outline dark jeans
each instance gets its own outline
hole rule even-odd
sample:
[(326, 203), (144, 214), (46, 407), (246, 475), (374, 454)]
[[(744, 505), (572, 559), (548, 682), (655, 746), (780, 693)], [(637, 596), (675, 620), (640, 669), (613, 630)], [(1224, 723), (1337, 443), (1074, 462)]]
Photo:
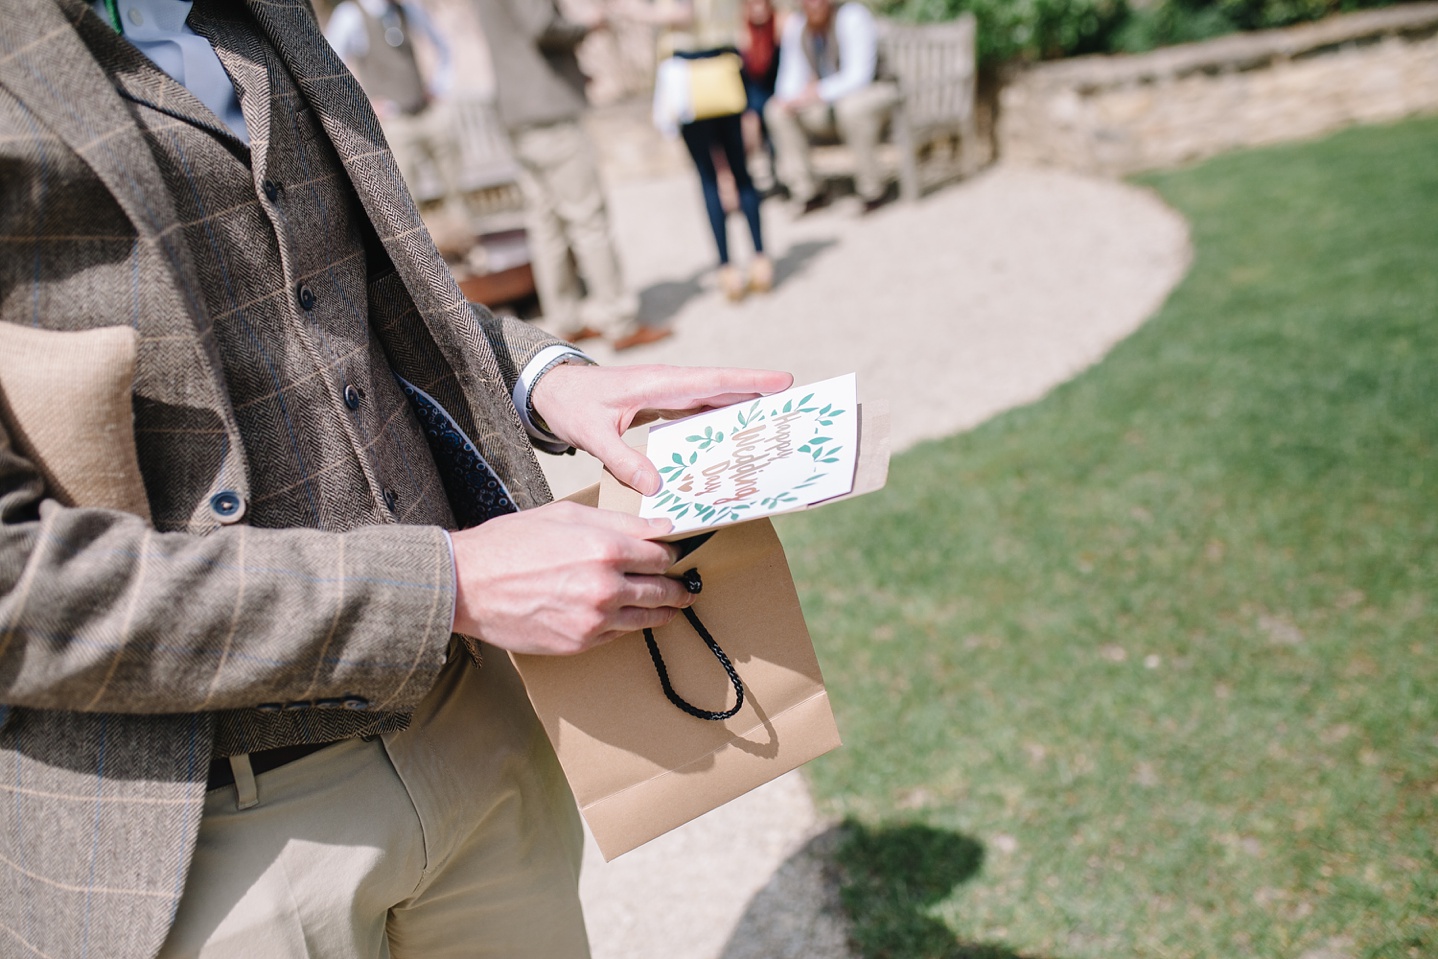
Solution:
[(767, 104), (774, 94), (774, 88), (772, 82), (752, 78), (745, 74), (744, 79), (748, 111), (755, 113), (758, 117), (763, 147), (773, 161), (774, 149), (769, 133), (764, 111)]
[(748, 223), (755, 252), (763, 253), (759, 195), (747, 171), (740, 116), (736, 115), (699, 120), (681, 126), (681, 133), (699, 174), (709, 221), (714, 235), (721, 266), (729, 262), (725, 212), (720, 198), (714, 154), (717, 148), (722, 150), (737, 187), (741, 209)]

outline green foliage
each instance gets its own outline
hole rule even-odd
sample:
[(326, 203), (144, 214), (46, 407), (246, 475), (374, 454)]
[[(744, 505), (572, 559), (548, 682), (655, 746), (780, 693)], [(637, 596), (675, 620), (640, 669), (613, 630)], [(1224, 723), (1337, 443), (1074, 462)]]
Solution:
[(978, 22), (979, 59), (987, 65), (1017, 60), (1043, 60), (1093, 53), (1140, 52), (1167, 45), (1203, 40), (1237, 31), (1265, 29), (1314, 20), (1339, 12), (1390, 5), (1403, 0), (1145, 0), (1139, 3), (1128, 0), (875, 0), (876, 6), (885, 15), (916, 22), (946, 21), (965, 11), (972, 11)]
[(779, 521), (846, 746), (807, 767), (821, 807), (855, 831), (837, 857), (848, 876), (848, 906), (866, 959), (1032, 956), (1054, 959), (1345, 956), (1366, 959), (1438, 957), (1438, 375), (1438, 118), (1350, 131), (1321, 142), (1233, 154), (1193, 168), (1144, 178), (1189, 219), (1196, 258), (1191, 272), (1160, 313), (1098, 365), (1035, 404), (896, 458), (884, 492)]

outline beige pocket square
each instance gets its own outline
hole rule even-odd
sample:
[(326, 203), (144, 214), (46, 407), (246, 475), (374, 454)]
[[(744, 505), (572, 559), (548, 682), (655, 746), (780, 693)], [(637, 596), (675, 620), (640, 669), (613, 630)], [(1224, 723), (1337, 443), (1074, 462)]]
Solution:
[(133, 424), (132, 391), (139, 337), (131, 327), (112, 327), (72, 332), (42, 330), (0, 322), (0, 419), (18, 451), (38, 467), (47, 485), (47, 494), (68, 505), (111, 508), (150, 518), (149, 506), (138, 463)]

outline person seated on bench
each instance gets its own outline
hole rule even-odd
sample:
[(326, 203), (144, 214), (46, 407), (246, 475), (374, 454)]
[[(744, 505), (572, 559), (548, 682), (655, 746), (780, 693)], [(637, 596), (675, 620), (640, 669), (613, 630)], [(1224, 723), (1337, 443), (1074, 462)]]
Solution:
[(805, 214), (824, 204), (810, 162), (810, 136), (839, 137), (854, 154), (856, 189), (867, 213), (886, 202), (892, 195), (879, 170), (877, 155), (884, 122), (899, 96), (893, 83), (876, 80), (878, 49), (877, 25), (867, 8), (856, 0), (837, 4), (832, 0), (802, 0), (800, 13), (789, 18), (783, 30), (775, 94), (765, 108), (765, 118), (775, 145), (780, 178)]

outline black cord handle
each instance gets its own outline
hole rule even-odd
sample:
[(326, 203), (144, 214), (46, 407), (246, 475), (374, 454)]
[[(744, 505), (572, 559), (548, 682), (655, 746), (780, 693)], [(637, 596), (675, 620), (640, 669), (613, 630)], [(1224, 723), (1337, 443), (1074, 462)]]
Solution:
[[(689, 703), (675, 692), (669, 678), (667, 670), (651, 629), (647, 628), (643, 631), (647, 647), (666, 696), (673, 705), (688, 714), (697, 718), (712, 721), (722, 721), (738, 713), (744, 702), (744, 690), (742, 682), (727, 655), (713, 638), (690, 607), (682, 611), (693, 628), (725, 670), (736, 693), (736, 704), (731, 708), (722, 712), (701, 709)], [(702, 581), (696, 568), (685, 572), (682, 577), (686, 589), (694, 595), (702, 591)]]

